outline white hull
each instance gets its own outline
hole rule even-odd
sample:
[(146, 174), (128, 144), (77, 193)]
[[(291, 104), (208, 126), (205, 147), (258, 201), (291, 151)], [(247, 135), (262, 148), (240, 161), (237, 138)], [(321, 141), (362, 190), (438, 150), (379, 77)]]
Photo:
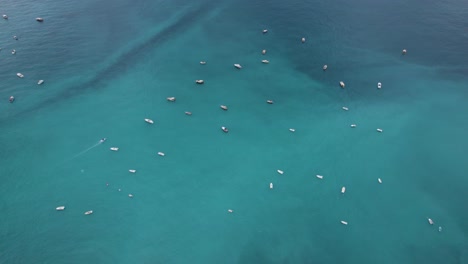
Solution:
[(143, 119), (146, 120), (144, 121), (150, 124), (153, 124), (155, 122), (153, 120), (149, 119), (145, 118), (147, 119)]
[(273, 183), (270, 183), (269, 187), (270, 185), (270, 189), (273, 189)]
[(130, 198), (133, 198), (133, 195), (132, 194), (128, 194), (129, 199)]
[(44, 80), (39, 80), (37, 84), (40, 85), (44, 83)]
[(110, 150), (113, 151), (117, 151), (120, 149), (116, 147), (111, 147)]
[(294, 128), (290, 128), (289, 131), (291, 132), (295, 132), (295, 129)]
[(379, 128), (377, 129), (376, 130), (376, 131), (382, 133), (383, 131), (383, 130)]
[(381, 185), (382, 181), (381, 178), (378, 178), (378, 181)]
[(348, 225), (348, 222), (346, 221), (341, 220), (340, 222), (344, 225)]
[(15, 74), (20, 78), (23, 78), (25, 76), (23, 74), (19, 73)]
[(129, 172), (132, 173), (136, 173), (136, 170), (130, 169)]
[(434, 223), (432, 219), (430, 218), (428, 218), (428, 221), (430, 225), (433, 225)]
[(239, 64), (234, 64), (234, 67), (238, 69), (242, 69), (242, 66)]
[(65, 206), (58, 206), (60, 207), (56, 207), (57, 212), (58, 211), (61, 211), (65, 209)]
[(380, 89), (381, 89), (382, 85), (380, 82), (377, 84), (377, 88)]
[(168, 96), (167, 101), (173, 102), (176, 101), (176, 98), (174, 97), (169, 97)]
[(220, 105), (220, 108), (224, 110), (228, 110), (228, 107), (224, 105)]
[(267, 64), (269, 64), (269, 61), (267, 60), (262, 60), (262, 63)]
[(339, 83), (342, 88), (345, 88), (345, 83), (341, 81)]
[(156, 153), (160, 156), (165, 156), (165, 153), (161, 152)]
[(354, 128), (358, 125), (355, 124), (351, 124), (350, 127)]
[(93, 211), (91, 210), (89, 211), (87, 211), (83, 214), (88, 215), (89, 215), (93, 213)]
[(344, 194), (346, 190), (346, 187), (342, 187), (341, 189), (341, 193)]
[(315, 176), (319, 179), (323, 179), (323, 176), (321, 175), (317, 175)]
[(343, 110), (347, 111), (350, 110), (346, 107), (342, 107)]
[(279, 170), (277, 170), (278, 173), (282, 175), (284, 172), (285, 171)]

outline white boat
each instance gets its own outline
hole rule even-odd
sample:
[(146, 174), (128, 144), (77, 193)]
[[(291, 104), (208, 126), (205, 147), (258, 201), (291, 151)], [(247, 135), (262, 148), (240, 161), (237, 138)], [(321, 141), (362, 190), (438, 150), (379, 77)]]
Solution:
[(117, 147), (111, 147), (110, 150), (113, 151), (117, 151), (120, 149)]
[(242, 66), (239, 64), (234, 64), (234, 67), (238, 69), (242, 69)]
[(13, 36), (13, 39), (18, 40), (18, 38), (15, 34), (15, 36)]
[(14, 96), (10, 96), (9, 98), (9, 102), (12, 103), (14, 102), (15, 98)]
[(13, 55), (17, 54), (16, 53), (16, 50), (14, 48), (11, 53)]
[(269, 187), (270, 185), (270, 189), (273, 189), (273, 183), (270, 183)]
[(44, 83), (44, 80), (39, 80), (37, 84), (40, 85)]
[(88, 215), (89, 215), (93, 213), (93, 211), (91, 210), (89, 211), (87, 211), (83, 214)]
[(348, 222), (346, 221), (341, 220), (340, 222), (344, 225), (348, 225)]
[(381, 133), (382, 131), (383, 133), (383, 129), (377, 128), (376, 131)]
[(431, 218), (427, 218), (430, 225), (433, 225), (434, 223), (432, 219)]
[(41, 22), (45, 21), (44, 20), (43, 18), (39, 17), (38, 18), (37, 16), (36, 21)]
[(198, 84), (204, 84), (204, 80), (196, 80), (194, 81)]
[(20, 78), (23, 78), (25, 76), (23, 74), (19, 73), (15, 74)]
[(176, 98), (174, 97), (167, 97), (167, 101), (174, 102), (176, 101)]
[(327, 70), (328, 66), (326, 65), (324, 65), (323, 68), (324, 71)]
[(267, 64), (269, 64), (269, 61), (267, 60), (262, 60), (262, 63)]
[(275, 102), (272, 100), (267, 100), (266, 102), (269, 104), (273, 104)]
[(317, 175), (315, 176), (319, 179), (323, 179), (323, 176), (321, 175)]
[(265, 50), (262, 50), (262, 54), (265, 55), (267, 51), (268, 50), (263, 49)]
[(345, 88), (345, 83), (342, 81), (339, 82), (339, 83), (341, 87), (341, 88)]
[(223, 132), (228, 133), (229, 129), (228, 131), (228, 128), (227, 128), (223, 126), (222, 125), (221, 129)]
[(4, 14), (2, 17), (4, 18), (2, 19), (8, 19), (8, 16)]
[(284, 171), (278, 169), (277, 172), (282, 175), (284, 172)]
[(342, 109), (346, 111), (350, 110), (347, 108), (349, 107), (344, 107), (343, 105)]
[(378, 82), (377, 87), (379, 89), (381, 89), (382, 85), (380, 82)]
[(161, 152), (156, 153), (160, 156), (165, 156), (165, 153)]
[(289, 131), (291, 132), (295, 132), (295, 129), (294, 128), (290, 128)]
[(382, 181), (381, 178), (378, 178), (378, 181), (381, 185)]
[(341, 189), (341, 193), (344, 194), (346, 190), (346, 187), (343, 186)]
[(403, 48), (402, 53), (404, 56), (407, 52), (407, 50), (405, 49), (404, 50)]
[(264, 34), (268, 32), (268, 31), (269, 30), (265, 29), (261, 32)]
[(128, 194), (128, 197), (132, 198), (134, 196), (132, 194)]
[(185, 115), (190, 115), (188, 116), (192, 115), (192, 113), (187, 111), (185, 111)]
[(220, 108), (224, 110), (228, 110), (228, 107), (224, 105), (220, 105)]
[(205, 65), (206, 63), (206, 61), (200, 61), (201, 66), (202, 65)]
[(136, 170), (132, 169), (130, 169), (129, 172), (132, 173), (136, 173)]
[(354, 128), (358, 125), (354, 124), (349, 125), (353, 128)]
[(146, 118), (145, 117), (144, 121), (150, 124), (153, 124), (155, 122), (153, 120)]
[(228, 209), (229, 214), (230, 213), (233, 213), (233, 210), (232, 209)]
[(57, 212), (58, 211), (61, 211), (65, 209), (65, 206), (60, 206), (56, 207)]
[(440, 225), (438, 228), (439, 233), (440, 232), (442, 231), (442, 227)]
[(99, 143), (102, 143), (106, 141), (108, 139), (104, 138), (101, 138), (103, 139), (100, 139)]
[(302, 38), (301, 41), (303, 43), (305, 43), (306, 39), (304, 38)]

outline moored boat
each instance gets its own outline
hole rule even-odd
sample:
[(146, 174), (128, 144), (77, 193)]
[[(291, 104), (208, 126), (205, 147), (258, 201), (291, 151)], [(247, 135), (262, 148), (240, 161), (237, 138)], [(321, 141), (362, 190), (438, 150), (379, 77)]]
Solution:
[(346, 111), (350, 110), (347, 108), (349, 107), (344, 107), (343, 105), (342, 109)]
[(242, 69), (242, 66), (239, 64), (234, 64), (234, 67), (238, 69)]
[(323, 179), (323, 176), (321, 175), (317, 175), (315, 176), (319, 179)]
[(44, 83), (44, 80), (39, 80), (37, 84), (40, 85)]
[(111, 147), (110, 150), (113, 151), (117, 151), (120, 149), (117, 147)]
[(89, 215), (93, 213), (93, 212), (94, 211), (91, 210), (87, 211), (83, 214), (88, 215)]
[(9, 98), (9, 102), (12, 103), (14, 102), (15, 98), (14, 96), (10, 96)]
[(267, 51), (265, 48), (263, 51), (262, 49), (262, 54), (265, 55)]
[(167, 101), (174, 102), (176, 101), (176, 98), (174, 97), (167, 97)]
[(224, 110), (228, 110), (228, 107), (225, 105), (220, 105), (220, 108)]
[(60, 206), (56, 207), (57, 212), (58, 211), (61, 211), (65, 209), (65, 206)]
[(129, 172), (132, 173), (136, 173), (136, 170), (134, 169), (130, 169)]
[(21, 73), (17, 73), (16, 75), (20, 78), (23, 78), (25, 76)]
[(145, 118), (144, 121), (150, 124), (154, 124), (154, 121), (148, 118)]
[(345, 83), (342, 81), (339, 82), (341, 88), (345, 88)]
[(37, 16), (36, 21), (41, 22), (45, 21), (44, 20), (43, 18), (39, 17), (38, 18)]
[(157, 154), (160, 156), (165, 156), (165, 153), (163, 152), (158, 152)]
[(382, 86), (381, 82), (378, 82), (377, 87), (379, 89), (383, 88), (382, 87)]
[(344, 225), (348, 225), (348, 222), (346, 221), (341, 220), (340, 222)]
[(346, 187), (343, 186), (341, 189), (341, 193), (344, 194), (346, 190)]
[(271, 183), (269, 185), (271, 190), (272, 188), (273, 190), (273, 183)]
[(382, 133), (383, 131), (383, 129), (377, 128), (376, 131)]
[(378, 178), (378, 181), (381, 185), (382, 181), (381, 178)]
[(262, 60), (262, 63), (265, 64), (269, 64), (269, 61), (267, 60)]
[(194, 81), (198, 84), (204, 84), (204, 80), (196, 80)]
[(222, 126), (221, 129), (223, 132), (228, 133), (229, 131), (227, 127)]
[(277, 172), (282, 175), (283, 173), (284, 175), (284, 171), (278, 169)]
[(267, 100), (266, 102), (269, 104), (273, 104), (275, 102), (272, 100)]

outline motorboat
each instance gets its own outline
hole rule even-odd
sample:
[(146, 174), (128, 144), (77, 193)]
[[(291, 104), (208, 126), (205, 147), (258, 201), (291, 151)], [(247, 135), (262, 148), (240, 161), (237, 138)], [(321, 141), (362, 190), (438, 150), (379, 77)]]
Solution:
[(239, 64), (234, 64), (234, 67), (238, 69), (242, 69), (242, 66)]
[(273, 190), (273, 183), (271, 183), (269, 185), (271, 190), (272, 188)]
[(176, 101), (176, 98), (174, 97), (167, 97), (167, 101), (174, 102)]
[(346, 221), (341, 220), (340, 222), (344, 225), (348, 225), (348, 222)]
[(407, 52), (407, 50), (405, 49), (402, 50), (402, 55), (405, 55)]
[(154, 124), (154, 121), (150, 119), (146, 118), (145, 117), (144, 121), (150, 124)]
[(268, 33), (268, 30), (267, 29), (263, 29), (262, 33), (264, 34)]
[(345, 83), (342, 81), (339, 82), (339, 83), (341, 87), (341, 88), (345, 88)]
[(18, 40), (18, 38), (15, 34), (13, 37), (13, 39)]
[(101, 138), (103, 139), (100, 139), (99, 143), (102, 143), (106, 141), (108, 139), (104, 138)]
[(265, 64), (269, 64), (269, 61), (267, 60), (262, 60), (262, 63)]
[(43, 18), (39, 17), (38, 18), (37, 16), (36, 21), (41, 22), (45, 21), (44, 20)]
[(39, 80), (37, 84), (40, 85), (44, 83), (44, 80)]
[(220, 105), (220, 108), (224, 110), (228, 110), (228, 107), (224, 105)]
[(200, 61), (201, 66), (202, 65), (205, 65), (206, 63), (206, 61)]
[(284, 171), (278, 169), (277, 172), (282, 175), (283, 173), (284, 175)]
[(265, 55), (267, 51), (268, 50), (263, 49), (265, 50), (262, 50), (262, 54)]
[(343, 105), (342, 109), (346, 111), (350, 110), (347, 108), (349, 107), (344, 107)]
[(13, 54), (11, 55), (15, 55), (16, 54), (16, 50), (14, 48), (11, 53)]
[(229, 214), (230, 213), (233, 213), (233, 210), (232, 209), (228, 209)]
[(440, 225), (438, 228), (439, 233), (440, 232), (442, 232), (442, 227)]
[(295, 129), (294, 128), (290, 128), (289, 131), (291, 132), (295, 132)]
[(379, 82), (378, 81), (377, 88), (380, 89), (382, 88), (382, 84)]
[(377, 128), (376, 131), (382, 133), (383, 131), (383, 129)]
[(306, 39), (304, 38), (302, 38), (301, 41), (303, 43), (305, 43)]
[(110, 150), (113, 151), (117, 151), (120, 149), (117, 147), (111, 147)]
[(343, 186), (341, 189), (341, 193), (344, 194), (346, 190), (346, 187)]
[(323, 179), (323, 176), (321, 175), (317, 175), (315, 176), (319, 179)]
[(94, 211), (91, 210), (87, 211), (83, 214), (88, 215), (89, 215), (93, 213), (93, 212)]
[(132, 173), (136, 173), (136, 170), (132, 169), (130, 169), (129, 172)]
[(57, 212), (58, 211), (61, 211), (65, 209), (65, 206), (60, 206), (56, 207)]
[(378, 181), (381, 185), (382, 181), (381, 178), (378, 178)]
[(354, 128), (358, 125), (355, 124), (351, 124), (351, 128)]
[(23, 74), (19, 73), (15, 74), (20, 78), (23, 78), (25, 76)]
[(431, 218), (427, 218), (430, 225), (433, 225), (434, 223), (432, 219)]
[(228, 128), (227, 128), (223, 126), (222, 125), (221, 129), (223, 132), (228, 133), (229, 129), (228, 131)]
[(165, 153), (161, 152), (156, 153), (160, 156), (165, 156)]
[(14, 96), (10, 96), (9, 98), (9, 102), (12, 103), (14, 102), (15, 98)]
[(196, 80), (194, 81), (198, 84), (204, 84), (204, 80)]
[(327, 65), (324, 65), (323, 68), (324, 71), (326, 71), (328, 67)]
[(133, 198), (133, 195), (132, 194), (128, 194), (129, 199), (130, 198)]
[(273, 104), (275, 102), (272, 100), (267, 100), (266, 102), (269, 104)]
[(8, 16), (4, 14), (2, 17), (4, 18), (2, 19), (8, 19)]
[(186, 110), (185, 115), (187, 115), (191, 116), (192, 114), (193, 113), (187, 111)]

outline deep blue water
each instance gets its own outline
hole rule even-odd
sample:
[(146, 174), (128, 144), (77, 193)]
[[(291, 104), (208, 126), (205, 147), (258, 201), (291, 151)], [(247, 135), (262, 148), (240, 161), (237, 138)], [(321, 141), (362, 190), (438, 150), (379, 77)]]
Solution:
[[(3, 213), (0, 230), (0, 263), (393, 263), (468, 263), (468, 224), (464, 190), (468, 186), (467, 139), (468, 59), (467, 3), (463, 1), (340, 1), (171, 1), (16, 1), (1, 3), (0, 12), (10, 17), (0, 22), (0, 178), (0, 209)], [(205, 85), (195, 85), (195, 79), (205, 79)], [(155, 125), (145, 124), (144, 118), (154, 119)], [(243, 70), (234, 69), (233, 63), (242, 63)], [(176, 96), (177, 102), (166, 102), (168, 96)], [(230, 107), (226, 112), (218, 108), (221, 103)], [(228, 126), (229, 134), (222, 133), (220, 126)], [(67, 206), (63, 212), (54, 211), (60, 205)], [(45, 18), (43, 24), (33, 20), (39, 16)], [(338, 81), (346, 82), (346, 89), (339, 88)], [(12, 94), (17, 99), (13, 104), (7, 101)], [(101, 137), (108, 137), (105, 143), (97, 144)], [(108, 150), (113, 146), (119, 147), (118, 153)], [(45, 79), (44, 85), (37, 86), (38, 79)], [(267, 99), (275, 100), (273, 106), (265, 103)], [(436, 222), (429, 226), (428, 217)], [(93, 215), (82, 214), (93, 209)], [(346, 194), (339, 192), (346, 185)]]

